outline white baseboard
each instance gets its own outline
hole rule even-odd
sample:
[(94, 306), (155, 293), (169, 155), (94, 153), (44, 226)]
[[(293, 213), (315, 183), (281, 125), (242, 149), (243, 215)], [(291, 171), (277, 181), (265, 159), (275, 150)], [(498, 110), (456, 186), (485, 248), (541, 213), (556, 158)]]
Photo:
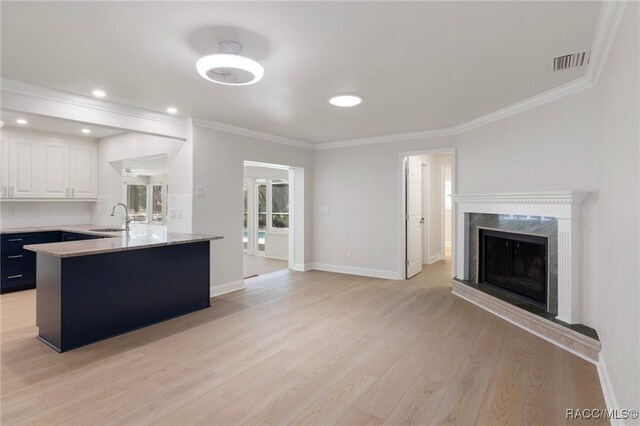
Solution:
[(326, 264), (322, 263), (313, 263), (311, 269), (322, 271), (332, 272), (346, 274), (364, 276), (394, 280), (403, 280), (402, 274), (396, 271), (380, 270), (339, 265)]
[[(603, 353), (601, 351), (597, 365), (598, 374), (606, 405), (607, 409), (620, 409), (617, 403), (610, 380)], [(610, 419), (611, 426), (623, 425), (623, 421), (614, 418)]]
[(292, 269), (296, 271), (301, 271), (305, 272), (310, 270), (313, 269), (313, 264), (311, 263), (305, 263), (307, 264), (299, 263), (294, 263), (291, 269)]
[(217, 285), (210, 287), (210, 297), (213, 297), (243, 289), (245, 288), (245, 284), (244, 279), (236, 281)]
[(427, 264), (432, 264), (443, 259), (443, 255), (441, 254), (435, 254), (437, 255), (430, 256), (427, 260)]
[(289, 259), (281, 257), (271, 256), (264, 255), (265, 258), (280, 260), (284, 260), (286, 261)]

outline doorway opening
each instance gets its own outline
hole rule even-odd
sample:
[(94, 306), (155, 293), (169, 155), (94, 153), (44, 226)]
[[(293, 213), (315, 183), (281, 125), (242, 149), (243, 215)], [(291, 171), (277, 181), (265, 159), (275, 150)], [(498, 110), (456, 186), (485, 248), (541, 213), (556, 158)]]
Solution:
[(243, 232), (242, 236), (244, 256), (244, 275), (245, 279), (289, 268), (295, 242), (294, 182), (295, 178), (294, 168), (287, 166), (263, 163), (245, 162), (244, 166), (243, 193), (244, 206), (243, 213)]
[(451, 256), (454, 231), (453, 221), (454, 207), (451, 197), (455, 187), (455, 150), (450, 148), (409, 153), (401, 153), (402, 187), (402, 223), (403, 251), (402, 256), (403, 276), (408, 279), (416, 275), (429, 265), (443, 261), (450, 265), (452, 278), (454, 267), (451, 263)]

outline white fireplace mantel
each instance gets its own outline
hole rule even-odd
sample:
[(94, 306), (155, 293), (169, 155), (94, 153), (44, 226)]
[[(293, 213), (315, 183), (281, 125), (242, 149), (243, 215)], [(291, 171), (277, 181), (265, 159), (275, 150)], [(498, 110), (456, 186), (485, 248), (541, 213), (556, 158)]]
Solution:
[(558, 219), (558, 319), (570, 324), (580, 323), (580, 295), (581, 291), (580, 278), (581, 227), (580, 218), (580, 204), (588, 196), (588, 192), (580, 191), (555, 191), (553, 192), (491, 193), (465, 194), (453, 194), (452, 198), (456, 204), (457, 219), (456, 262), (456, 277), (463, 280), (469, 280), (469, 213), (500, 214), (551, 217)]

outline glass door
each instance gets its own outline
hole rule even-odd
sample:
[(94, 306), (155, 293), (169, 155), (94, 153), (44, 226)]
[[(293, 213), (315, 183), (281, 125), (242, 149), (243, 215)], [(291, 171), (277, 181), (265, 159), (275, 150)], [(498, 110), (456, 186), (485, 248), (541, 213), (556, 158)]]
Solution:
[(256, 184), (257, 202), (257, 222), (256, 247), (256, 251), (259, 253), (264, 253), (266, 241), (267, 219), (267, 187), (266, 182), (260, 182)]

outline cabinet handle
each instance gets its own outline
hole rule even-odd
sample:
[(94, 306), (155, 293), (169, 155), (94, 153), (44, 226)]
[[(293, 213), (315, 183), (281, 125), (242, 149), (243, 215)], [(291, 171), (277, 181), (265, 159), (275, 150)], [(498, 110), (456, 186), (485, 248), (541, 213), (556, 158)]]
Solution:
[(21, 278), (23, 275), (21, 274), (17, 274), (19, 275), (14, 275), (6, 277), (9, 279)]
[(24, 240), (21, 238), (17, 238), (13, 239), (8, 239), (8, 242), (18, 242)]
[(6, 257), (9, 259), (21, 258), (24, 256), (22, 255), (11, 255)]

